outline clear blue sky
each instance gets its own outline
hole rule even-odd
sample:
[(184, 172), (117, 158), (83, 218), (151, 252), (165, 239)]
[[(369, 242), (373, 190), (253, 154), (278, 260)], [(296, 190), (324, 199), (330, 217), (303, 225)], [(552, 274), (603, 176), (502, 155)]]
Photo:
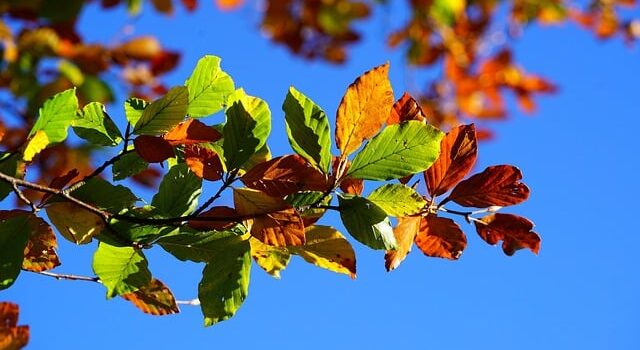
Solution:
[[(533, 194), (527, 203), (505, 210), (532, 218), (543, 240), (539, 257), (523, 250), (511, 258), (480, 240), (470, 225), (464, 226), (470, 244), (458, 262), (427, 258), (415, 250), (395, 272), (385, 273), (381, 252), (371, 251), (354, 242), (358, 258), (358, 278), (354, 280), (316, 268), (296, 258), (278, 281), (253, 266), (249, 297), (233, 319), (205, 329), (198, 307), (183, 307), (180, 315), (161, 317), (146, 316), (122, 299), (106, 301), (104, 287), (91, 283), (59, 281), (24, 272), (13, 287), (0, 293), (0, 299), (14, 301), (21, 305), (21, 322), (31, 325), (31, 349), (169, 349), (173, 348), (350, 349), (640, 349), (640, 261), (637, 205), (640, 191), (637, 181), (640, 60), (637, 48), (628, 48), (618, 40), (602, 43), (570, 24), (559, 28), (529, 28), (516, 47), (516, 57), (528, 70), (553, 78), (562, 88), (557, 95), (540, 99), (539, 112), (532, 118), (515, 113), (508, 122), (493, 124), (498, 138), (481, 145), (478, 169), (494, 164), (519, 165)], [(280, 106), (291, 83), (321, 105), (332, 119), (346, 86), (363, 71), (389, 60), (396, 97), (400, 96), (409, 77), (399, 52), (386, 49), (380, 39), (395, 18), (381, 12), (361, 28), (366, 32), (365, 41), (353, 48), (348, 64), (338, 67), (298, 60), (281, 47), (275, 47), (258, 32), (258, 17), (251, 9), (222, 15), (206, 0), (197, 13), (186, 15), (181, 10), (172, 18), (159, 18), (149, 9), (135, 22), (136, 34), (155, 34), (169, 47), (182, 49), (184, 55), (179, 69), (169, 77), (172, 84), (182, 84), (201, 55), (214, 54), (223, 57), (223, 68), (249, 93), (266, 99), (273, 113), (273, 132), (269, 142), (275, 155), (292, 153), (284, 135), (284, 124)], [(179, 299), (194, 298), (202, 266), (175, 261), (160, 249), (149, 252), (153, 274), (171, 286)], [(94, 4), (81, 18), (81, 30), (88, 40), (111, 40), (125, 23), (122, 11), (100, 13)], [(90, 261), (94, 246), (77, 247), (61, 242), (62, 273), (91, 274)], [(123, 119), (119, 103), (109, 111), (112, 116)], [(343, 229), (334, 215), (324, 222)]]

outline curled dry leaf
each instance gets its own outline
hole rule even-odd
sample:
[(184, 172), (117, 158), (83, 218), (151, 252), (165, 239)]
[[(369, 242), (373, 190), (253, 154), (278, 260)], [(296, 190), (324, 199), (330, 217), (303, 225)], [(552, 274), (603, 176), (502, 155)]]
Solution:
[(162, 315), (175, 314), (180, 312), (175, 300), (173, 293), (170, 290), (164, 283), (157, 279), (152, 279), (150, 283), (134, 292), (124, 294), (120, 295), (126, 300), (129, 301), (136, 307), (145, 313), (153, 315)]
[(526, 248), (530, 249), (533, 253), (538, 254), (541, 240), (539, 235), (533, 231), (534, 224), (526, 218), (511, 214), (496, 213), (482, 218), (480, 222), (475, 222), (476, 231), (484, 241), (492, 245), (497, 244), (501, 239), (503, 242), (502, 246), (504, 253), (510, 256), (520, 249)]
[(530, 192), (529, 188), (525, 184), (521, 182), (522, 174), (518, 168), (510, 165), (499, 165), (486, 168), (483, 172), (474, 175), (458, 184), (447, 198), (463, 206), (472, 207), (484, 208), (492, 206), (507, 206), (520, 203), (528, 199)]
[(421, 221), (420, 229), (415, 239), (416, 246), (427, 256), (444, 258), (452, 260), (458, 259), (466, 247), (467, 242), (466, 237), (458, 225), (452, 219), (438, 217), (434, 215), (429, 215)]
[(140, 135), (134, 141), (135, 151), (141, 158), (150, 163), (159, 163), (175, 155), (171, 144), (161, 137), (146, 135)]
[(0, 302), (0, 349), (15, 350), (20, 349), (26, 346), (29, 340), (29, 327), (24, 325), (18, 326), (19, 307), (16, 304), (8, 302)]
[(388, 77), (389, 64), (387, 63), (365, 73), (355, 80), (348, 88), (338, 108), (336, 119), (336, 139), (337, 147), (341, 150), (342, 158), (344, 158), (358, 149), (363, 141), (376, 135), (388, 117), (394, 101), (393, 92)]
[(445, 135), (441, 142), (441, 149), (439, 157), (436, 161), (424, 174), (425, 179), (430, 195), (434, 197), (444, 194), (452, 187), (466, 176), (472, 168), (475, 163), (477, 155), (477, 146), (475, 126), (472, 124), (468, 125), (462, 125), (454, 128)]

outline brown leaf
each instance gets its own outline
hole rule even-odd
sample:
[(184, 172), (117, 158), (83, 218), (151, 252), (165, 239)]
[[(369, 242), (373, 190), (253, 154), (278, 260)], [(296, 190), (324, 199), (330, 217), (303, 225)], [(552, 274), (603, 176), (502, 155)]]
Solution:
[(426, 117), (422, 109), (416, 100), (412, 96), (405, 92), (400, 99), (395, 102), (392, 109), (389, 117), (386, 122), (389, 125), (393, 124), (397, 124), (401, 122), (410, 120), (427, 121)]
[(529, 248), (534, 254), (538, 254), (541, 240), (539, 235), (533, 231), (534, 224), (526, 218), (511, 214), (496, 213), (482, 218), (480, 222), (475, 222), (476, 230), (482, 239), (493, 246), (501, 240), (503, 241), (502, 247), (505, 254), (512, 256), (518, 249)]
[(241, 216), (252, 217), (245, 220), (245, 224), (250, 230), (251, 235), (266, 244), (280, 247), (304, 245), (305, 241), (304, 225), (302, 219), (298, 213), (285, 202), (279, 198), (272, 197), (263, 192), (256, 190), (244, 188), (234, 189), (234, 202), (236, 210)]
[(288, 155), (269, 160), (253, 167), (240, 179), (247, 187), (263, 191), (271, 196), (277, 197), (281, 197), (301, 191), (325, 191), (328, 186), (326, 177), (317, 169), (309, 164), (305, 159), (298, 155)]
[(381, 127), (389, 116), (394, 100), (392, 88), (388, 78), (389, 63), (385, 63), (365, 73), (355, 80), (348, 88), (338, 108), (336, 119), (336, 143), (341, 152), (343, 158), (357, 150), (364, 140), (368, 139), (377, 134)]
[(477, 144), (474, 124), (462, 125), (454, 128), (448, 132), (441, 142), (441, 151), (437, 160), (424, 174), (425, 180), (430, 193), (432, 197), (436, 197), (445, 193), (458, 182), (464, 178), (474, 165), (477, 157)]
[(463, 206), (483, 208), (493, 206), (505, 206), (517, 204), (523, 202), (529, 197), (530, 191), (528, 187), (520, 181), (522, 177), (521, 171), (516, 167), (509, 165), (499, 165), (486, 168), (483, 172), (474, 175), (458, 184), (447, 198)]
[(363, 179), (356, 179), (348, 176), (341, 181), (339, 186), (341, 190), (348, 194), (361, 195), (363, 191), (364, 187), (364, 183)]
[(159, 163), (175, 155), (171, 144), (162, 138), (148, 135), (139, 135), (134, 141), (135, 150), (141, 158), (150, 163)]
[(176, 67), (178, 63), (181, 55), (177, 52), (169, 51), (163, 51), (151, 59), (151, 64), (150, 70), (153, 75), (156, 76), (166, 73), (172, 70)]
[(56, 252), (57, 246), (57, 242), (55, 234), (47, 222), (30, 212), (18, 209), (7, 211), (0, 211), (0, 221), (19, 216), (25, 216), (28, 218), (29, 232), (27, 244), (24, 251), (24, 258), (22, 268), (29, 271), (38, 272), (50, 270), (61, 264)]
[[(50, 183), (49, 187), (57, 189), (61, 189), (71, 182), (74, 178), (78, 176), (79, 174), (78, 170), (74, 168), (66, 173), (65, 175), (58, 176), (53, 179)], [(51, 197), (51, 193), (45, 193), (40, 202), (40, 206), (44, 203)]]
[(434, 215), (429, 215), (422, 220), (419, 233), (415, 238), (415, 242), (425, 255), (432, 257), (437, 257), (455, 260), (459, 258), (466, 246), (467, 242), (466, 237), (457, 224), (452, 219), (438, 217)]
[(186, 145), (198, 143), (213, 142), (217, 141), (222, 137), (221, 133), (212, 127), (208, 126), (198, 120), (190, 119), (181, 123), (162, 137), (173, 146), (178, 145)]
[(218, 154), (214, 150), (194, 144), (185, 146), (184, 155), (187, 166), (193, 171), (195, 175), (201, 178), (212, 181), (218, 180), (222, 177), (224, 170), (222, 163)]
[(415, 216), (413, 217), (404, 217), (398, 218), (398, 224), (393, 230), (395, 238), (396, 238), (397, 246), (396, 250), (390, 250), (385, 253), (385, 266), (387, 271), (391, 271), (397, 268), (410, 252), (415, 238), (419, 231), (423, 217), (419, 216)]
[(20, 349), (26, 346), (29, 340), (29, 327), (24, 325), (20, 326), (17, 325), (19, 312), (19, 308), (16, 304), (8, 302), (0, 302), (0, 349), (5, 350), (15, 350)]
[(188, 226), (198, 230), (213, 230), (222, 231), (230, 228), (236, 225), (237, 221), (233, 219), (227, 220), (223, 220), (226, 218), (233, 218), (239, 216), (235, 209), (225, 206), (218, 206), (210, 209), (198, 215), (198, 217), (213, 218), (218, 218), (222, 220), (218, 221), (211, 221), (189, 220)]
[(123, 294), (121, 296), (132, 303), (139, 309), (145, 313), (153, 315), (162, 315), (175, 314), (180, 312), (175, 300), (174, 296), (168, 287), (164, 283), (157, 279), (152, 279), (149, 285), (145, 286), (134, 292)]
[(114, 50), (114, 53), (123, 55), (131, 59), (147, 61), (152, 59), (162, 52), (161, 44), (155, 37), (149, 36), (143, 36), (132, 39), (121, 45)]

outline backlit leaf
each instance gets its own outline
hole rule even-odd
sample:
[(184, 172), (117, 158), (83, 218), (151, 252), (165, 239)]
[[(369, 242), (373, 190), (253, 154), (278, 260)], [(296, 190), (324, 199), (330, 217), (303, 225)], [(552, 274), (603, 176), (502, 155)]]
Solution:
[(394, 102), (393, 92), (388, 77), (389, 64), (387, 63), (365, 73), (355, 80), (348, 88), (338, 108), (336, 119), (336, 140), (337, 146), (341, 151), (342, 156), (345, 157), (358, 149), (364, 140), (368, 139), (377, 134), (381, 127), (387, 119)]
[(372, 202), (365, 198), (351, 195), (338, 196), (340, 209), (340, 215), (343, 223), (348, 232), (356, 239), (360, 242), (374, 249), (382, 249), (389, 250), (396, 249), (397, 244), (389, 220), (385, 211)]
[(385, 211), (389, 216), (402, 217), (418, 213), (427, 205), (427, 201), (413, 189), (405, 185), (397, 184), (385, 184), (372, 192), (367, 198)]
[(185, 162), (191, 171), (197, 176), (206, 180), (213, 181), (221, 179), (224, 172), (224, 167), (218, 154), (211, 148), (201, 145), (194, 144), (185, 146), (184, 153)]
[(220, 65), (221, 59), (215, 56), (207, 55), (199, 60), (191, 76), (185, 83), (189, 91), (189, 106), (187, 111), (190, 116), (195, 118), (202, 117), (213, 114), (222, 109), (228, 96), (235, 91), (234, 82), (228, 74), (221, 70)]
[(189, 94), (187, 88), (182, 86), (178, 86), (171, 89), (166, 95), (150, 104), (143, 110), (142, 114), (134, 126), (133, 133), (140, 135), (156, 135), (168, 132), (184, 119), (187, 113)]
[(387, 125), (398, 124), (398, 123), (410, 120), (425, 121), (427, 120), (425, 115), (423, 111), (418, 102), (413, 99), (406, 91), (399, 100), (394, 103), (389, 116), (386, 122)]
[(287, 135), (290, 143), (295, 152), (326, 174), (329, 172), (331, 161), (331, 145), (329, 123), (328, 119), (324, 111), (312, 101), (293, 87), (290, 87), (282, 108), (285, 113)]
[(138, 199), (127, 187), (120, 185), (114, 185), (99, 177), (94, 177), (89, 180), (82, 186), (70, 193), (74, 197), (90, 204), (94, 205), (100, 209), (113, 213), (117, 213), (123, 209), (132, 207)]
[(319, 267), (338, 273), (348, 274), (353, 279), (356, 275), (356, 265), (355, 254), (350, 244), (341, 233), (331, 227), (325, 226), (311, 226), (306, 229), (306, 236), (307, 240), (305, 244), (301, 246), (288, 248), (292, 253), (300, 256), (306, 261)]
[(426, 255), (432, 257), (437, 257), (455, 260), (459, 258), (466, 246), (467, 242), (466, 237), (458, 225), (452, 219), (438, 217), (434, 215), (430, 215), (422, 219), (419, 232), (415, 239), (416, 246)]
[(439, 157), (434, 163), (425, 173), (425, 179), (430, 193), (432, 197), (438, 196), (446, 192), (457, 183), (464, 178), (473, 167), (475, 163), (477, 155), (477, 147), (475, 125), (471, 124), (469, 125), (462, 125), (454, 128), (445, 135), (441, 142), (441, 148)]
[(21, 349), (26, 346), (29, 340), (29, 326), (22, 325), (18, 326), (19, 307), (16, 304), (8, 302), (0, 302), (0, 349), (7, 350), (16, 350)]
[(202, 179), (198, 177), (188, 168), (186, 164), (177, 164), (170, 169), (163, 179), (159, 187), (158, 193), (154, 196), (151, 204), (159, 210), (160, 212), (168, 217), (177, 217), (190, 214), (196, 209), (198, 202), (198, 198), (201, 192), (202, 183)]
[(65, 238), (70, 241), (77, 244), (86, 244), (91, 242), (93, 237), (100, 234), (104, 228), (104, 222), (101, 217), (70, 202), (56, 202), (48, 205), (46, 208), (47, 215), (52, 224), (56, 227), (57, 231)]
[(119, 130), (113, 121), (107, 113), (105, 107), (100, 103), (96, 102), (92, 102), (83, 107), (83, 109), (78, 112), (76, 117), (73, 121), (72, 126), (75, 133), (80, 137), (94, 144), (105, 146), (117, 146), (122, 140), (122, 136)]
[(0, 290), (8, 288), (15, 282), (20, 272), (24, 258), (23, 253), (26, 247), (29, 238), (30, 230), (28, 222), (29, 218), (25, 215), (8, 215), (12, 212), (5, 212), (4, 218), (0, 219)]
[(398, 218), (398, 225), (393, 230), (394, 236), (397, 242), (397, 248), (394, 250), (388, 250), (385, 254), (385, 266), (387, 271), (391, 271), (397, 268), (410, 252), (416, 236), (420, 228), (423, 217), (419, 216), (415, 216), (411, 217), (402, 217)]
[(290, 252), (285, 248), (276, 247), (262, 243), (258, 239), (251, 237), (249, 241), (251, 249), (251, 255), (256, 263), (269, 274), (275, 278), (280, 279), (280, 272), (286, 268), (290, 260)]
[(215, 256), (222, 254), (227, 245), (237, 241), (241, 238), (231, 231), (211, 232), (194, 232), (186, 231), (176, 235), (170, 235), (159, 239), (158, 242), (165, 250), (180, 260), (184, 261), (205, 262), (212, 262)]
[[(23, 269), (31, 271), (38, 272), (50, 270), (60, 265), (59, 257), (56, 252), (58, 246), (55, 234), (47, 222), (40, 218), (30, 213), (22, 214), (28, 217), (29, 234), (27, 245), (24, 251), (24, 259), (22, 265)], [(4, 213), (8, 212), (0, 212), (0, 216)]]
[(153, 315), (166, 315), (179, 313), (179, 309), (176, 303), (174, 296), (168, 287), (162, 282), (156, 279), (152, 279), (148, 285), (142, 287), (136, 291), (130, 293), (126, 293), (121, 295), (124, 299), (129, 301), (136, 307), (145, 313)]
[(325, 191), (328, 186), (326, 177), (317, 169), (310, 166), (305, 159), (298, 155), (289, 155), (276, 158), (257, 165), (252, 168), (242, 177), (242, 181), (247, 187), (260, 190), (274, 197), (283, 197), (296, 192), (303, 191)]
[(125, 114), (127, 120), (132, 126), (137, 124), (138, 120), (140, 119), (142, 115), (144, 110), (149, 104), (148, 102), (142, 99), (132, 97), (126, 100), (124, 104)]
[(540, 237), (537, 233), (533, 231), (534, 224), (526, 218), (511, 214), (496, 213), (482, 218), (480, 222), (474, 222), (477, 231), (481, 238), (491, 245), (495, 245), (502, 239), (502, 248), (505, 253), (510, 256), (520, 249), (527, 248), (537, 255), (540, 248)]
[(149, 163), (143, 159), (135, 152), (131, 152), (119, 158), (113, 165), (112, 168), (113, 180), (115, 181), (122, 180), (129, 177), (140, 173), (149, 167)]
[(179, 124), (173, 129), (162, 137), (172, 145), (188, 145), (197, 143), (214, 142), (218, 140), (222, 137), (221, 133), (212, 127), (206, 125), (198, 120), (192, 119), (188, 119), (188, 120)]
[(101, 242), (93, 257), (93, 262), (92, 266), (95, 273), (100, 279), (102, 283), (107, 289), (107, 298), (111, 298), (118, 295), (134, 292), (147, 285), (151, 282), (151, 274), (148, 268), (148, 262), (142, 252), (132, 247), (116, 247)]
[(354, 159), (347, 173), (350, 177), (374, 180), (387, 180), (399, 178), (426, 170), (436, 159), (440, 150), (440, 141), (443, 135), (438, 129), (417, 121), (409, 121), (388, 126), (379, 134), (374, 137)]
[(24, 149), (23, 154), (23, 160), (28, 162), (33, 160), (34, 157), (43, 150), (51, 143), (45, 131), (39, 129), (29, 140)]
[(510, 165), (498, 165), (487, 167), (483, 172), (474, 175), (458, 184), (452, 191), (448, 198), (463, 206), (483, 208), (493, 206), (506, 206), (520, 203), (528, 199), (530, 192), (529, 188), (525, 184), (521, 182), (522, 174), (518, 168)]
[(204, 326), (209, 326), (232, 317), (237, 311), (247, 296), (249, 283), (251, 263), (250, 245), (248, 241), (237, 236), (229, 239), (223, 244), (221, 249), (212, 256), (211, 262), (206, 265), (203, 271), (203, 276), (198, 286), (198, 296), (201, 304), (201, 308), (205, 318)]
[(160, 163), (167, 159), (175, 156), (173, 148), (169, 142), (160, 137), (148, 135), (141, 135), (134, 139), (134, 145), (136, 153), (145, 161), (149, 163)]
[(224, 136), (223, 141), (224, 154), (226, 163), (228, 170), (239, 168), (255, 153), (265, 145), (268, 136), (271, 130), (271, 114), (267, 104), (261, 99), (251, 96), (246, 95), (243, 90), (237, 90), (230, 98), (228, 102), (229, 106), (226, 111), (227, 118), (227, 122), (224, 126), (223, 131)]

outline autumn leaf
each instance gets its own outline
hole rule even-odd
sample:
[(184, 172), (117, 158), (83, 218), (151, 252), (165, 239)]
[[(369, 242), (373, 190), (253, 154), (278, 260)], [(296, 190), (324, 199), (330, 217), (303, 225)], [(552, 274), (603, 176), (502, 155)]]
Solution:
[(356, 260), (355, 253), (351, 245), (340, 232), (329, 226), (311, 226), (306, 229), (306, 243), (301, 246), (287, 248), (293, 253), (300, 256), (306, 261), (319, 267), (338, 273), (348, 274), (351, 278), (356, 278)]
[(146, 135), (140, 135), (134, 141), (135, 151), (144, 161), (151, 163), (160, 163), (167, 159), (175, 156), (173, 148), (171, 144), (161, 137)]
[(225, 206), (217, 206), (201, 213), (198, 217), (205, 218), (213, 218), (220, 219), (220, 221), (209, 221), (193, 219), (188, 221), (189, 227), (199, 230), (209, 230), (222, 231), (231, 228), (237, 224), (237, 220), (232, 219), (239, 216), (235, 209)]
[(29, 271), (38, 272), (50, 270), (61, 264), (58, 256), (56, 250), (58, 246), (56, 237), (50, 226), (42, 219), (31, 214), (29, 219), (30, 231), (27, 244), (24, 253), (24, 259), (22, 264), (22, 268)]
[(244, 0), (216, 0), (217, 7), (221, 10), (224, 11), (230, 11), (235, 9), (239, 7), (243, 4)]
[(387, 125), (396, 124), (404, 121), (411, 120), (416, 120), (426, 122), (427, 120), (425, 115), (422, 109), (418, 103), (412, 96), (405, 92), (399, 100), (394, 103), (389, 116), (386, 121)]
[(428, 189), (431, 196), (435, 197), (443, 194), (465, 177), (468, 172), (472, 169), (477, 157), (477, 146), (475, 130), (475, 126), (471, 124), (456, 127), (447, 133), (441, 142), (440, 155), (436, 161), (424, 174)]
[(251, 237), (249, 241), (251, 249), (251, 255), (257, 264), (270, 275), (277, 279), (280, 279), (280, 272), (286, 268), (290, 260), (290, 252), (285, 248), (276, 247), (262, 243), (261, 241), (255, 238)]
[(410, 252), (414, 242), (414, 239), (420, 229), (422, 217), (420, 216), (411, 216), (409, 217), (404, 217), (398, 218), (398, 225), (393, 229), (393, 233), (397, 242), (397, 246), (395, 250), (387, 250), (385, 254), (385, 267), (387, 271), (391, 271), (397, 268)]
[(475, 222), (476, 231), (484, 241), (492, 245), (496, 244), (501, 240), (503, 241), (502, 248), (505, 254), (510, 256), (520, 249), (527, 248), (537, 255), (540, 248), (540, 237), (537, 233), (533, 231), (534, 224), (529, 220), (523, 217), (511, 214), (496, 213), (485, 217)]
[(463, 206), (483, 208), (493, 206), (507, 206), (517, 204), (526, 200), (529, 196), (530, 190), (524, 183), (520, 182), (522, 175), (520, 170), (516, 167), (509, 165), (499, 165), (486, 168), (483, 172), (474, 175), (458, 184), (452, 191), (448, 198)]
[(19, 308), (17, 304), (6, 302), (0, 302), (0, 349), (7, 350), (16, 350), (21, 349), (26, 346), (29, 340), (29, 326), (22, 325), (18, 326)]
[(224, 167), (219, 155), (212, 149), (203, 145), (192, 144), (192, 145), (185, 146), (184, 153), (185, 162), (189, 168), (198, 177), (211, 181), (215, 181), (221, 179), (224, 172)]
[(47, 215), (52, 223), (63, 237), (72, 242), (78, 244), (86, 244), (91, 242), (93, 237), (101, 233), (104, 228), (104, 223), (101, 217), (70, 202), (57, 202), (49, 205), (46, 208)]
[(241, 178), (243, 183), (248, 187), (262, 191), (271, 196), (278, 197), (283, 197), (301, 191), (325, 191), (328, 186), (326, 177), (316, 168), (311, 166), (305, 159), (298, 155), (290, 155), (280, 157), (264, 162), (253, 167)]
[(173, 146), (178, 145), (188, 145), (197, 143), (214, 142), (218, 140), (222, 137), (221, 133), (212, 127), (208, 126), (198, 120), (190, 119), (180, 123), (174, 128), (163, 136), (166, 141)]
[(375, 136), (388, 117), (394, 101), (392, 88), (388, 78), (389, 63), (385, 63), (365, 73), (355, 80), (348, 88), (338, 108), (336, 119), (336, 139), (337, 147), (341, 150), (342, 158), (345, 158), (359, 148), (363, 141)]
[(179, 313), (179, 309), (176, 303), (174, 295), (164, 283), (157, 279), (152, 279), (149, 284), (133, 292), (122, 294), (121, 297), (130, 302), (136, 307), (145, 313), (153, 315), (166, 315)]
[(416, 246), (426, 255), (432, 257), (437, 257), (455, 260), (459, 258), (466, 246), (467, 242), (466, 237), (458, 225), (452, 219), (438, 217), (434, 215), (429, 215), (421, 221), (420, 229), (415, 239)]

